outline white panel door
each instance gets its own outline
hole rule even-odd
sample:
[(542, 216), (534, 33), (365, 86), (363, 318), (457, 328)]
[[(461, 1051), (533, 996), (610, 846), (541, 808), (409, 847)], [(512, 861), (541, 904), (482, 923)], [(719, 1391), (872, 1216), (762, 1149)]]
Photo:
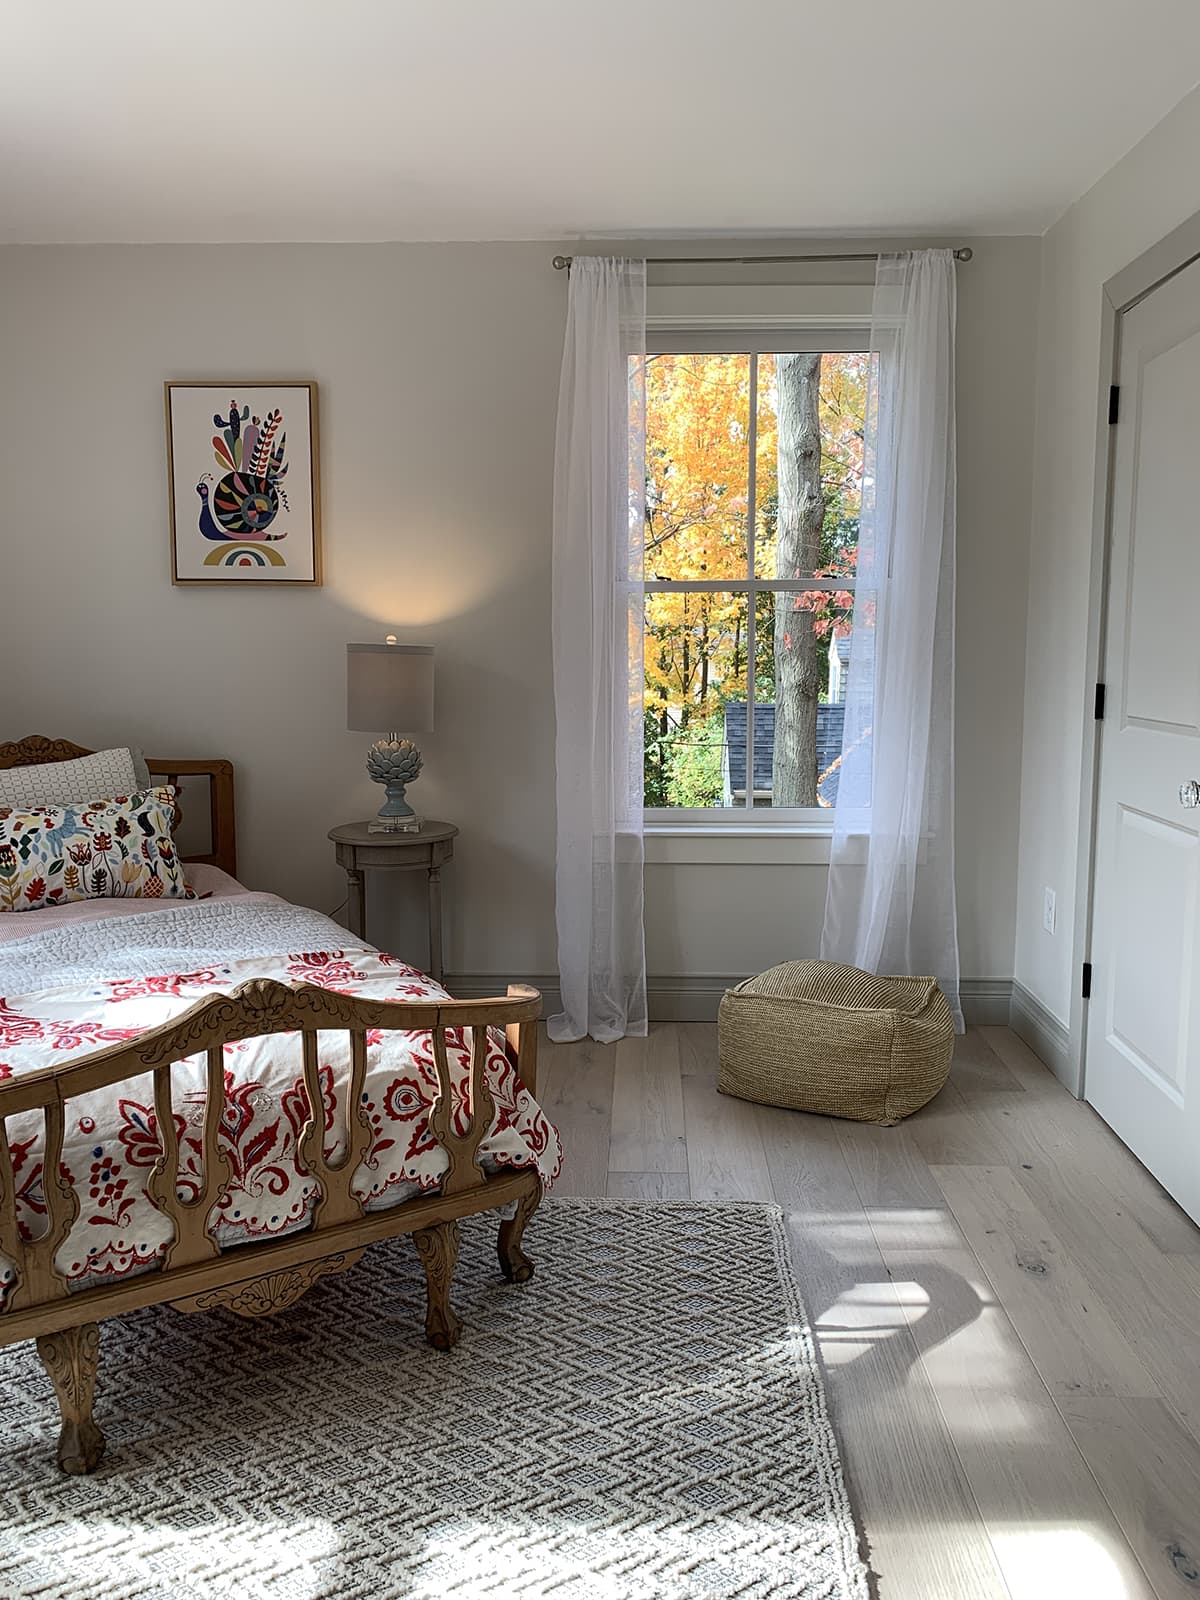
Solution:
[(1092, 995), (1088, 1013), (1085, 1096), (1187, 1212), (1200, 1222), (1200, 941), (1197, 937), (1200, 808), (1187, 802), (1200, 798), (1200, 263), (1177, 275), (1124, 315), (1120, 332), (1120, 404), (1115, 445), (1105, 679), (1107, 693), (1101, 743), (1092, 953)]

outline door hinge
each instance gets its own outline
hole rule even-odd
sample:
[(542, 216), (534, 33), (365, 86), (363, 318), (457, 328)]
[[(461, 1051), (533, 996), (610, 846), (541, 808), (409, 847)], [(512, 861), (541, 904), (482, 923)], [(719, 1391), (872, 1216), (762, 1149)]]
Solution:
[(1094, 715), (1097, 721), (1104, 719), (1105, 710), (1106, 688), (1105, 683), (1097, 682), (1095, 686)]
[(1119, 419), (1119, 405), (1120, 389), (1118, 385), (1111, 385), (1109, 392), (1108, 425), (1116, 425)]
[(1084, 962), (1082, 972), (1082, 998), (1086, 999), (1090, 999), (1092, 986), (1092, 964), (1089, 962)]

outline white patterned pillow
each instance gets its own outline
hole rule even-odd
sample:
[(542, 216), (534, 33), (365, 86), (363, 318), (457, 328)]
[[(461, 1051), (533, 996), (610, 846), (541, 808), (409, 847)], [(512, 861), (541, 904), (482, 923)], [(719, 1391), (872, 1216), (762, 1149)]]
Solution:
[(72, 806), (17, 808), (0, 806), (0, 913), (27, 911), (75, 901), (102, 898), (187, 898), (190, 894), (172, 834), (175, 790), (169, 785), (117, 798)]
[(21, 807), (63, 806), (120, 795), (127, 796), (150, 787), (149, 775), (140, 753), (127, 748), (113, 748), (71, 760), (0, 770), (0, 806)]

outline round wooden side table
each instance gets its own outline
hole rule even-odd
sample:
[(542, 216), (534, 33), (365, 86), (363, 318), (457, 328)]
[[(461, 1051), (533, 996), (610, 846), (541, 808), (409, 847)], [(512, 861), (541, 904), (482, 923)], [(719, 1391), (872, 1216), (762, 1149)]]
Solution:
[(459, 829), (446, 821), (427, 820), (414, 832), (371, 832), (366, 821), (341, 825), (330, 830), (328, 836), (335, 845), (337, 863), (346, 871), (348, 886), (348, 925), (351, 932), (366, 939), (364, 870), (426, 870), (427, 876), (430, 976), (442, 980), (442, 917), (440, 869), (453, 856), (453, 840)]

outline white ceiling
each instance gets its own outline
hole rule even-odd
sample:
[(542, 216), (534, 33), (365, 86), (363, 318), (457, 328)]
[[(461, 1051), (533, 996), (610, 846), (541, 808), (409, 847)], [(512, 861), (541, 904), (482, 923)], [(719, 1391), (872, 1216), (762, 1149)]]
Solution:
[(1200, 5), (1192, 0), (609, 0), (84, 0), (8, 0), (0, 50), (0, 241), (530, 239), (602, 234), (1042, 231), (1200, 80)]

